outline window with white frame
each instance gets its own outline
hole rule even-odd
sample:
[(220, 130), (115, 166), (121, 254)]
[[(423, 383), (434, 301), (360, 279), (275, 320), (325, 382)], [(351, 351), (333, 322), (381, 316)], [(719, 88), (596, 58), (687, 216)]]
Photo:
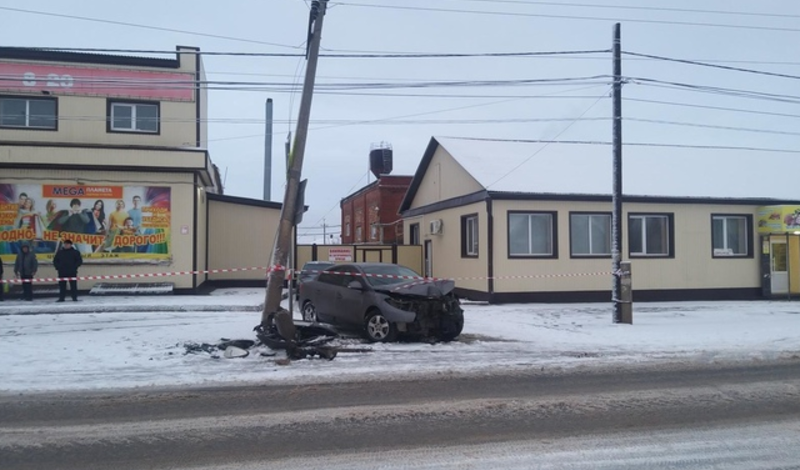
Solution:
[(159, 133), (159, 105), (155, 103), (115, 102), (109, 102), (109, 130), (115, 132), (154, 133)]
[(478, 216), (476, 213), (471, 215), (463, 216), (461, 219), (461, 235), (462, 257), (477, 257), (479, 253), (478, 250)]
[(557, 256), (555, 244), (555, 213), (508, 213), (508, 225), (509, 257), (553, 257)]
[(629, 216), (628, 222), (629, 226), (629, 252), (631, 256), (647, 256), (664, 257), (673, 255), (670, 250), (671, 215), (667, 214), (638, 214)]
[(57, 127), (57, 101), (53, 98), (2, 97), (0, 97), (0, 127), (30, 129), (40, 129), (55, 130)]
[(572, 256), (611, 256), (611, 214), (605, 213), (572, 213), (570, 216), (570, 243)]
[(355, 241), (359, 242), (362, 241), (362, 228), (359, 224), (357, 227), (356, 225), (355, 240)]
[(712, 215), (712, 252), (714, 257), (750, 256), (750, 238), (748, 235), (751, 225), (751, 219), (746, 215)]

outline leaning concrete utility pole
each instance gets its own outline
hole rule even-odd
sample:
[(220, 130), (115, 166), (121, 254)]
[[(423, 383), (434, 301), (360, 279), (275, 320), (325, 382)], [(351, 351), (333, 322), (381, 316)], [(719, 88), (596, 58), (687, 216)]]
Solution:
[(292, 234), (298, 212), (304, 209), (297, 207), (304, 152), (308, 130), (315, 78), (321, 40), (322, 26), (328, 0), (314, 0), (311, 7), (308, 27), (309, 33), (306, 56), (307, 62), (305, 78), (293, 148), (290, 153), (287, 166), (287, 183), (275, 245), (267, 278), (266, 298), (262, 315), (262, 325), (267, 326), (269, 315), (278, 312), (280, 304), (289, 253), (291, 249)]

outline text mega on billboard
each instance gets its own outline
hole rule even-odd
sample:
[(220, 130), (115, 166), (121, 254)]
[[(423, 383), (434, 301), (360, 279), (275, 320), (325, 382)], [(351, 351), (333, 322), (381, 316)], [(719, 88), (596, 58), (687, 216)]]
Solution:
[(61, 65), (49, 65), (18, 63), (0, 63), (0, 90), (6, 91), (29, 92), (49, 91), (58, 94), (69, 94), (74, 95), (124, 97), (173, 101), (194, 101), (195, 78), (193, 74), (185, 73), (93, 68)]

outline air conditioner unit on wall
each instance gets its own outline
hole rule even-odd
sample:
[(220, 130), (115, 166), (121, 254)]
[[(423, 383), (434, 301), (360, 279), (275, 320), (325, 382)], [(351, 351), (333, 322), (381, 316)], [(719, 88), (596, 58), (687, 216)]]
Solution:
[(442, 233), (442, 228), (443, 224), (441, 219), (437, 219), (430, 221), (429, 229), (429, 233), (432, 235), (438, 235)]

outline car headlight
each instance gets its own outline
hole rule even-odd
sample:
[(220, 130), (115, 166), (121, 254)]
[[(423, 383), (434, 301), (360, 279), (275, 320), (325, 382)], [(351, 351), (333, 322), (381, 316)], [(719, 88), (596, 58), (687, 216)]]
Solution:
[(406, 311), (413, 311), (413, 303), (409, 301), (402, 300), (390, 297), (387, 297), (385, 300), (388, 304), (395, 308)]

